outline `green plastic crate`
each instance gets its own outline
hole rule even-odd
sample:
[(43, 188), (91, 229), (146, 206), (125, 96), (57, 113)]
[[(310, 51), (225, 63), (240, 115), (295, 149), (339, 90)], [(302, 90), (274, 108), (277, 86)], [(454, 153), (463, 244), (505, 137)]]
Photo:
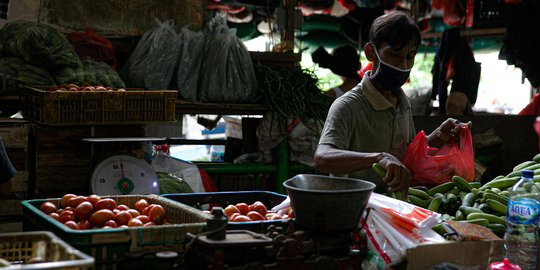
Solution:
[(124, 261), (126, 253), (132, 254), (137, 253), (153, 254), (158, 251), (172, 250), (181, 254), (184, 250), (188, 233), (195, 234), (201, 233), (206, 227), (206, 222), (210, 216), (197, 209), (175, 201), (156, 195), (120, 195), (118, 196), (100, 196), (104, 198), (114, 198), (118, 204), (124, 204), (133, 209), (136, 201), (143, 198), (147, 200), (150, 204), (155, 203), (164, 207), (168, 221), (173, 224), (156, 226), (107, 229), (74, 230), (53, 219), (39, 209), (43, 202), (48, 201), (59, 207), (61, 198), (27, 200), (22, 202), (23, 212), (23, 222), (24, 230), (47, 230), (52, 232), (72, 246), (95, 258), (95, 269), (119, 269)]

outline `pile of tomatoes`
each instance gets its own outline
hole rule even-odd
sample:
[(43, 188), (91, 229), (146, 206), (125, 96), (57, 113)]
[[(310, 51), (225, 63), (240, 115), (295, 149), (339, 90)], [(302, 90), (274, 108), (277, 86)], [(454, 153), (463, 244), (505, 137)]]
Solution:
[(101, 91), (109, 91), (107, 92), (117, 91), (121, 92), (126, 90), (122, 88), (116, 90), (111, 87), (100, 86), (100, 85), (95, 86), (91, 85), (87, 85), (79, 86), (75, 84), (61, 84), (57, 87), (53, 87), (48, 89), (49, 92), (62, 92), (66, 91), (77, 92), (83, 91), (85, 92), (90, 91), (88, 92)]
[(105, 228), (123, 228), (169, 224), (166, 219), (164, 208), (158, 204), (151, 204), (145, 199), (140, 199), (134, 204), (134, 209), (122, 204), (118, 204), (113, 198), (103, 198), (94, 194), (86, 197), (72, 194), (65, 194), (61, 200), (59, 209), (53, 202), (45, 202), (41, 204), (40, 210), (55, 219), (72, 229), (79, 230), (83, 230)]
[(288, 219), (292, 217), (292, 212), (287, 213), (289, 214), (282, 215), (268, 210), (266, 206), (260, 201), (257, 201), (253, 203), (248, 205), (247, 203), (238, 203), (234, 205), (231, 204), (224, 208), (224, 214), (228, 217), (229, 221), (234, 222), (239, 222), (260, 221), (269, 220)]

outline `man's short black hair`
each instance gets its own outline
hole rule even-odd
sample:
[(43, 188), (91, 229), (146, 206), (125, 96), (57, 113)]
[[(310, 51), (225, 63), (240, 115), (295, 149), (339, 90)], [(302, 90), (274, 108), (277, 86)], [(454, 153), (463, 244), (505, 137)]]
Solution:
[(370, 42), (374, 44), (378, 49), (381, 44), (385, 42), (392, 47), (399, 49), (409, 45), (413, 45), (419, 47), (421, 40), (421, 36), (419, 28), (411, 17), (405, 13), (400, 11), (395, 11), (381, 16), (375, 19), (372, 24), (369, 35)]

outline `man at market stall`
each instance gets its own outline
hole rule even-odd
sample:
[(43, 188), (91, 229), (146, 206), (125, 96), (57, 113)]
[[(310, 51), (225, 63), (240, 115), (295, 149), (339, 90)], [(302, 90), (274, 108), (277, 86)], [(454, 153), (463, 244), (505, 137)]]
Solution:
[[(315, 167), (318, 171), (330, 173), (336, 176), (346, 176), (371, 181), (377, 185), (375, 192), (382, 193), (388, 191), (394, 192), (401, 191), (403, 196), (407, 195), (411, 174), (401, 161), (405, 154), (408, 145), (416, 135), (410, 103), (401, 87), (407, 80), (421, 41), (420, 31), (414, 21), (407, 14), (395, 11), (381, 16), (374, 20), (370, 30), (369, 41), (363, 48), (367, 59), (373, 63), (373, 70), (367, 72), (358, 85), (334, 101), (329, 111), (315, 155)], [(459, 141), (460, 121), (449, 118), (428, 136), (428, 144), (433, 147), (439, 147), (452, 138)], [(378, 163), (388, 171), (382, 179), (371, 169), (372, 163)]]
[(7, 155), (4, 145), (0, 137), (0, 198), (8, 197), (12, 193), (13, 183), (13, 177), (15, 176), (16, 172), (15, 168), (13, 167), (9, 158)]

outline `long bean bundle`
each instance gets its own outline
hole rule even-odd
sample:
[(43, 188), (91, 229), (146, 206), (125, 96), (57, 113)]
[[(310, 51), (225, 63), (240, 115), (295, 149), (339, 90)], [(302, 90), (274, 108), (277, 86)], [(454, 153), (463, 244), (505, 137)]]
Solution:
[(280, 68), (271, 68), (260, 64), (255, 66), (260, 89), (264, 98), (263, 101), (270, 111), (281, 117), (288, 119), (300, 118), (300, 120), (311, 118), (321, 120), (325, 119), (332, 102), (331, 98), (324, 95), (317, 85), (318, 79), (316, 75), (311, 71), (307, 69), (282, 67)]

